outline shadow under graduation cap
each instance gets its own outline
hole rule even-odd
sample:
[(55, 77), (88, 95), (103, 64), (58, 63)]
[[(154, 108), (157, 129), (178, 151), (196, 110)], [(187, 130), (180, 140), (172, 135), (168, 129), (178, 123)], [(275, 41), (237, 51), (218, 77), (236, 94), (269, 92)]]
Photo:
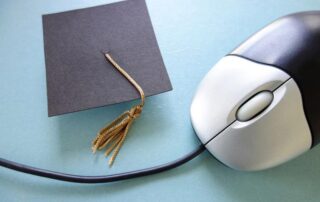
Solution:
[(148, 12), (146, 4), (144, 0), (130, 0), (122, 2), (53, 14), (43, 15), (43, 25), (46, 71), (47, 83), (48, 109), (48, 115), (53, 116), (107, 105), (131, 100), (139, 98), (139, 94), (136, 90), (105, 58), (101, 51), (109, 52), (113, 57), (139, 84), (143, 89), (146, 96), (153, 95), (172, 90), (172, 88), (156, 39)]

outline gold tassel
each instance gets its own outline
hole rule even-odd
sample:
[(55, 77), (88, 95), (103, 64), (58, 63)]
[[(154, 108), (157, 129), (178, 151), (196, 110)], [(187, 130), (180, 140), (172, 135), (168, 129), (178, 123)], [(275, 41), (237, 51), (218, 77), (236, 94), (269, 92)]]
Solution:
[(109, 160), (109, 166), (113, 166), (112, 165), (115, 159), (127, 136), (129, 130), (134, 120), (141, 114), (144, 104), (145, 96), (143, 91), (139, 84), (121, 67), (114, 60), (109, 53), (104, 53), (105, 57), (137, 90), (140, 94), (141, 100), (140, 104), (133, 107), (128, 111), (126, 111), (108, 125), (100, 130), (97, 135), (97, 136), (92, 143), (92, 149), (93, 153), (106, 147), (108, 148), (105, 153), (105, 157), (106, 156), (113, 152), (112, 156)]

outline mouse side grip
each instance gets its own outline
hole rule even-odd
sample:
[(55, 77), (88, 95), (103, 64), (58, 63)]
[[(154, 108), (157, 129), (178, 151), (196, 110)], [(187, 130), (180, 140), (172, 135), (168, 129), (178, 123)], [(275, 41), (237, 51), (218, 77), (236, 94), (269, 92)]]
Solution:
[(228, 55), (236, 55), (253, 61), (278, 67), (290, 75), (297, 83), (302, 95), (304, 111), (309, 124), (309, 126), (313, 136), (313, 147), (320, 142), (320, 11), (311, 11), (292, 14), (280, 18), (253, 35)]

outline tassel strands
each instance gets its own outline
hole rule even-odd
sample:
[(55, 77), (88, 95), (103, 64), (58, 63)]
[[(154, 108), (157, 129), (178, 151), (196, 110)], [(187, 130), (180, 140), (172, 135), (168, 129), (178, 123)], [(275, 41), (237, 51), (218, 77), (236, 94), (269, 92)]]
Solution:
[(132, 107), (129, 111), (126, 111), (108, 125), (100, 130), (97, 135), (97, 136), (92, 143), (92, 149), (93, 153), (104, 148), (106, 148), (105, 156), (112, 154), (111, 158), (109, 160), (109, 166), (112, 166), (127, 136), (129, 130), (134, 120), (138, 118), (142, 111), (144, 105), (145, 97), (144, 92), (138, 83), (113, 59), (109, 53), (104, 53), (105, 57), (137, 90), (140, 94), (141, 100), (140, 104)]

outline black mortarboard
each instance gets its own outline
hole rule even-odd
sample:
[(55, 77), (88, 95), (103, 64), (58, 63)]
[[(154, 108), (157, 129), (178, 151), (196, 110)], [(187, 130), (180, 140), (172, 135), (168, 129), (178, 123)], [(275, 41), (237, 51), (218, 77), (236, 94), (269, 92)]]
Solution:
[(144, 91), (146, 96), (152, 95), (171, 90), (171, 84), (163, 62), (148, 13), (145, 0), (129, 0), (122, 2), (54, 14), (44, 15), (43, 20), (44, 43), (45, 51), (47, 84), (48, 104), (48, 114), (51, 116), (88, 109), (131, 100), (139, 98), (139, 94), (136, 90), (105, 58), (101, 51), (109, 52), (118, 63), (140, 84)]

